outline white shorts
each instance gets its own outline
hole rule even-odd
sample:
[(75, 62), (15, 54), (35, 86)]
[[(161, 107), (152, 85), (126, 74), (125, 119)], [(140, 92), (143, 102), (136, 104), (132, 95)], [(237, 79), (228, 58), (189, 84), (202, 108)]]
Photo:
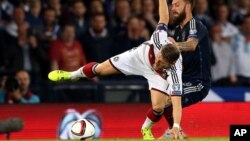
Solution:
[(120, 54), (113, 57), (109, 60), (113, 67), (119, 71), (126, 75), (137, 75), (145, 77), (147, 79), (149, 86), (149, 90), (153, 89), (168, 95), (170, 94), (170, 90), (168, 89), (168, 85), (167, 80), (163, 79), (158, 73), (153, 70), (149, 62), (148, 58), (148, 54), (149, 46), (143, 45), (140, 46), (132, 49)]

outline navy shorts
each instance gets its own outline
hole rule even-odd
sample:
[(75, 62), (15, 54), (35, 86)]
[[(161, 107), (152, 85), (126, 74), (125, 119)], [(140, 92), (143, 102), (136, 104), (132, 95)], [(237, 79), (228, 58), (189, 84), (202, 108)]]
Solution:
[(183, 87), (182, 102), (182, 106), (183, 108), (199, 102), (203, 100), (208, 94), (209, 90), (211, 86), (211, 84), (207, 82), (199, 80), (192, 80), (190, 81), (184, 81), (183, 83)]

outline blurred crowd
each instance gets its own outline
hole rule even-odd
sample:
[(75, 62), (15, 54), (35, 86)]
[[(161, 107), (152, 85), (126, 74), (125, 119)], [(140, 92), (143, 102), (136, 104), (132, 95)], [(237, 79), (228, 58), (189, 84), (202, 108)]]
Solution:
[[(89, 62), (101, 62), (116, 54), (121, 53), (134, 47), (149, 39), (158, 22), (158, 0), (0, 0), (0, 63), (1, 89), (13, 92), (13, 89), (9, 90), (6, 84), (11, 82), (12, 89), (15, 84), (20, 94), (10, 94), (4, 98), (9, 103), (17, 102), (26, 103), (38, 103), (40, 99), (29, 90), (30, 78), (32, 78), (32, 85), (40, 85), (40, 83), (47, 80), (47, 75), (50, 70), (59, 69), (70, 71), (74, 70)], [(211, 44), (213, 52), (211, 56), (212, 64), (212, 72), (213, 86), (250, 86), (250, 0), (195, 0), (196, 4), (193, 13), (194, 17), (201, 20), (210, 32), (211, 38)], [(26, 77), (27, 84), (23, 84), (22, 77)], [(5, 76), (16, 76), (6, 80)], [(22, 85), (26, 85), (26, 90), (22, 90)], [(1, 100), (1, 90), (0, 91), (0, 102)]]

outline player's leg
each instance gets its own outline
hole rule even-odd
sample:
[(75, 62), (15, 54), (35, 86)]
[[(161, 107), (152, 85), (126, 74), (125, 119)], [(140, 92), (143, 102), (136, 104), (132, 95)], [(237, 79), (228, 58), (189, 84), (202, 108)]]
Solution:
[(165, 93), (155, 89), (151, 89), (151, 95), (152, 107), (148, 110), (146, 120), (145, 120), (143, 125), (142, 126), (142, 134), (144, 139), (149, 140), (153, 140), (154, 138), (151, 131), (151, 127), (157, 122), (161, 119), (164, 109), (164, 107), (169, 99), (169, 98)]
[(92, 62), (87, 64), (75, 71), (71, 72), (69, 72), (61, 70), (55, 70), (49, 73), (49, 79), (53, 81), (71, 80), (75, 80), (83, 77), (90, 78), (92, 78), (96, 76), (103, 76), (118, 73), (120, 72), (115, 68), (114, 67), (109, 60), (106, 60), (105, 62), (98, 64), (100, 63)]

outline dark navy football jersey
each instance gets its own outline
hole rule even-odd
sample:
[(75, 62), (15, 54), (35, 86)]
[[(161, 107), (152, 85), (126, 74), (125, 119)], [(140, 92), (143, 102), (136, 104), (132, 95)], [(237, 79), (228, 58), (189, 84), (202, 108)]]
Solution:
[(184, 42), (188, 40), (188, 38), (196, 38), (199, 42), (197, 47), (195, 51), (184, 51), (182, 52), (183, 60), (183, 81), (187, 81), (195, 79), (198, 79), (210, 82), (211, 81), (210, 62), (210, 58), (211, 48), (209, 40), (209, 35), (207, 30), (205, 26), (200, 21), (196, 19), (193, 19), (190, 21), (181, 29), (180, 26), (176, 26), (174, 32), (174, 36), (173, 36), (177, 43), (178, 42)]

